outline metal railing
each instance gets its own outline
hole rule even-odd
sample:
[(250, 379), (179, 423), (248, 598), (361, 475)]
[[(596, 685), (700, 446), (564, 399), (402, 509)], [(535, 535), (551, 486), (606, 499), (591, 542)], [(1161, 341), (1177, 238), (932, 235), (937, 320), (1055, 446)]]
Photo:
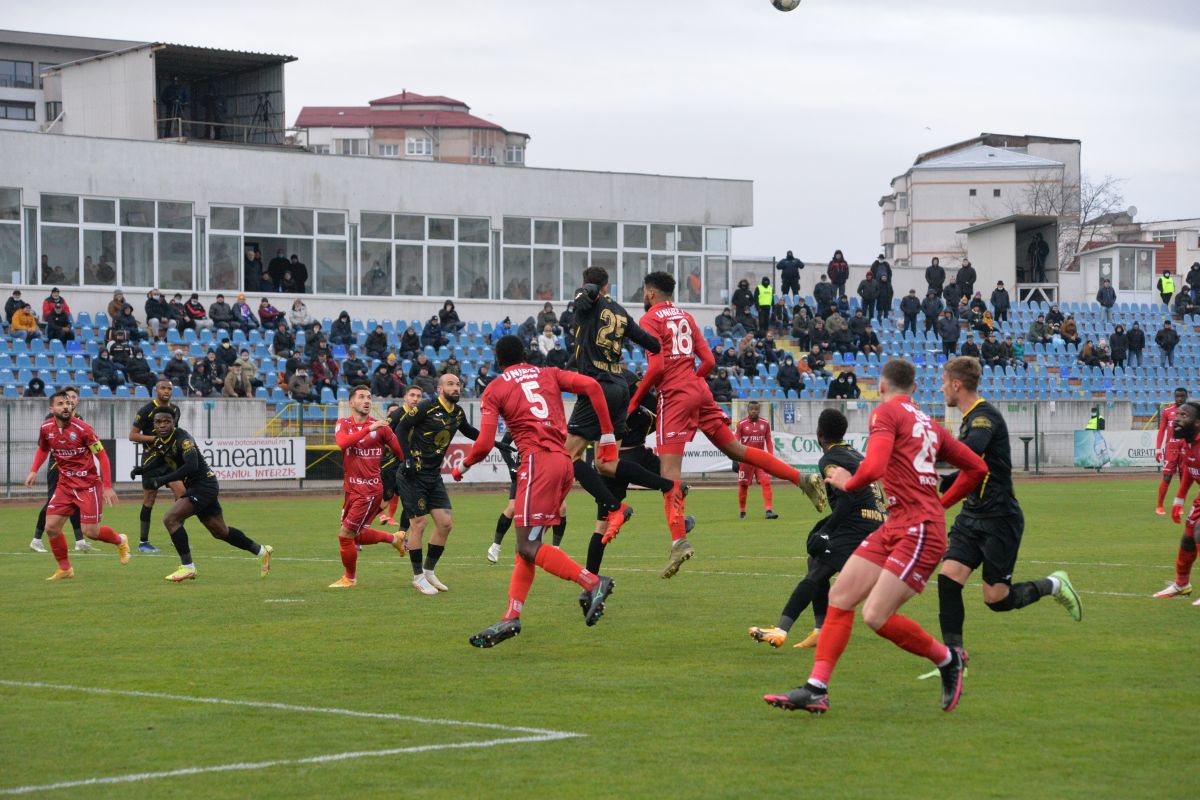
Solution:
[(176, 138), (180, 139), (248, 144), (259, 144), (308, 148), (308, 128), (283, 128), (267, 125), (255, 125), (187, 119), (182, 117), (161, 117), (156, 120), (158, 138)]

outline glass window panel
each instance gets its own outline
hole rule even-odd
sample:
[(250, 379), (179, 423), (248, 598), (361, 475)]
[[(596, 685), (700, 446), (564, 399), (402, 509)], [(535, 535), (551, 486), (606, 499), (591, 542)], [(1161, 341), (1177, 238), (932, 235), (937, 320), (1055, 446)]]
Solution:
[(564, 280), (569, 291), (583, 285), (582, 275), (589, 265), (590, 256), (589, 252), (571, 251), (563, 251), (563, 268)]
[(121, 247), (122, 272), (120, 282), (123, 286), (154, 287), (154, 234), (147, 232), (122, 231)]
[(1106, 280), (1113, 281), (1112, 268), (1113, 262), (1111, 258), (1101, 258), (1099, 261), (1099, 276), (1101, 281)]
[(1153, 259), (1151, 250), (1139, 250), (1138, 253), (1136, 269), (1136, 291), (1147, 292), (1151, 290), (1153, 278), (1152, 263)]
[(709, 304), (718, 305), (727, 303), (729, 298), (728, 283), (728, 258), (721, 256), (710, 256), (705, 258), (705, 279), (704, 286), (705, 302)]
[(676, 242), (675, 227), (672, 225), (651, 225), (651, 249), (658, 250), (667, 250), (672, 251), (676, 249)]
[(648, 272), (648, 257), (646, 253), (624, 252), (622, 258), (621, 295), (623, 302), (628, 303), (640, 301), (642, 297), (643, 278)]
[(725, 253), (729, 252), (729, 230), (724, 228), (709, 228), (705, 230), (706, 241), (705, 246), (706, 251)]
[(535, 244), (555, 245), (559, 244), (559, 222), (556, 220), (536, 220), (534, 224), (534, 240)]
[(521, 248), (505, 247), (503, 251), (503, 275), (502, 282), (504, 286), (503, 295), (504, 299), (529, 300), (532, 296), (530, 283), (531, 251), (527, 248)]
[(41, 198), (42, 222), (78, 223), (79, 219), (78, 208), (78, 197), (43, 194)]
[(659, 271), (667, 273), (675, 277), (675, 256), (671, 255), (657, 254), (651, 254), (651, 271)]
[(38, 255), (39, 228), (38, 221), (38, 208), (26, 208), (24, 212), (24, 234), (25, 268), (27, 272), (26, 281), (32, 284), (38, 282), (40, 269)]
[(41, 282), (48, 285), (78, 285), (79, 260), (79, 228), (47, 226), (43, 225), (41, 229)]
[(84, 211), (84, 223), (116, 225), (116, 205), (114, 200), (86, 199), (83, 201)]
[(1133, 250), (1120, 250), (1119, 255), (1118, 290), (1134, 290), (1135, 282), (1134, 255)]
[(0, 279), (17, 283), (21, 282), (20, 274), (21, 264), (21, 229), (19, 224), (0, 224)]
[(106, 230), (85, 230), (83, 234), (84, 253), (83, 280), (85, 285), (115, 286), (117, 274), (116, 267), (117, 260), (116, 231)]
[(631, 225), (627, 224), (623, 226), (623, 246), (627, 248), (644, 249), (648, 247), (648, 239), (647, 226), (643, 225)]
[(317, 212), (317, 231), (318, 235), (327, 236), (346, 236), (346, 214), (339, 212)]
[(551, 301), (560, 299), (561, 291), (560, 251), (556, 249), (534, 249), (533, 254), (533, 277), (534, 299), (541, 301)]
[(281, 233), (285, 235), (312, 236), (314, 231), (313, 220), (313, 211), (308, 209), (281, 209)]
[(395, 284), (396, 294), (413, 295), (421, 295), (423, 279), (423, 247), (419, 245), (395, 245)]
[(589, 223), (585, 221), (567, 220), (563, 222), (563, 244), (567, 247), (590, 247)]
[(488, 285), (488, 248), (484, 247), (460, 246), (458, 250), (458, 283), (460, 296), (471, 298), (485, 299), (489, 296)]
[(489, 220), (484, 218), (458, 218), (458, 242), (487, 244), (490, 227)]
[(237, 290), (239, 281), (239, 275), (243, 259), (239, 236), (217, 235), (209, 235), (209, 254), (208, 285), (210, 290)]
[(590, 264), (594, 266), (598, 266), (607, 270), (610, 276), (616, 275), (617, 261), (617, 253), (614, 251), (592, 251), (590, 258)]
[(455, 296), (454, 269), (454, 247), (430, 246), (427, 249), (427, 295), (432, 296), (438, 296), (451, 297)]
[(679, 241), (678, 250), (689, 252), (699, 252), (702, 248), (702, 236), (703, 230), (701, 226), (686, 226), (682, 225), (678, 227)]
[[(392, 292), (392, 274), (391, 265), (392, 247), (390, 243), (362, 241), (360, 249), (360, 294), (374, 296), (389, 296)], [(388, 219), (388, 227), (390, 232), (390, 215), (385, 215)]]
[(429, 217), (429, 240), (454, 241), (455, 237), (455, 224), (456, 220), (453, 218), (443, 218)]
[(278, 209), (267, 207), (245, 207), (245, 232), (274, 234), (278, 233)]
[(681, 302), (692, 303), (697, 303), (701, 302), (702, 279), (701, 274), (701, 258), (697, 256), (680, 256), (679, 261), (679, 271), (676, 295)]
[(158, 202), (158, 228), (181, 230), (192, 230), (192, 204), (179, 202)]
[(367, 212), (361, 214), (361, 236), (365, 239), (377, 239), (392, 240), (392, 215)]
[(509, 245), (527, 245), (531, 243), (531, 219), (522, 217), (503, 217), (503, 228), (504, 244)]
[(0, 187), (0, 220), (20, 221), (20, 213), (21, 191), (15, 188), (6, 188)]
[(591, 246), (594, 248), (617, 248), (617, 223), (613, 222), (593, 221), (591, 227)]
[(138, 227), (153, 228), (155, 224), (155, 205), (154, 201), (138, 200), (120, 200), (120, 225), (128, 227)]
[(219, 230), (240, 230), (240, 209), (235, 207), (226, 207), (214, 206), (210, 208), (210, 222), (211, 228)]
[(316, 282), (314, 291), (319, 293), (342, 294), (347, 294), (347, 285), (346, 272), (347, 264), (345, 243), (341, 241), (317, 240), (316, 253)]
[(398, 240), (417, 241), (425, 241), (425, 220), (424, 216), (396, 214), (394, 218), (395, 229), (394, 238)]
[(165, 291), (189, 291), (193, 288), (192, 283), (193, 272), (192, 267), (192, 234), (188, 232), (159, 232), (158, 237), (158, 258), (159, 276), (158, 287)]

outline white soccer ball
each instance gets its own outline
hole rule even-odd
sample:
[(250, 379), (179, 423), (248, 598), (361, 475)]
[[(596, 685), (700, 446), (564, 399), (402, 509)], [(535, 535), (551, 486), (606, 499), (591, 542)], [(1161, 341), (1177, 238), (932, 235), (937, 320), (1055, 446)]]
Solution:
[(772, 0), (772, 4), (777, 10), (787, 12), (796, 9), (802, 0)]

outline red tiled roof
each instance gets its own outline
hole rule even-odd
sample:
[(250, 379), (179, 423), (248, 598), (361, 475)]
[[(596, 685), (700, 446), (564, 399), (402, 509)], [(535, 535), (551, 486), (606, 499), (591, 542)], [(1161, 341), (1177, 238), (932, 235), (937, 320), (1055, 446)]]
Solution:
[(302, 107), (294, 127), (358, 127), (433, 128), (468, 128), (506, 131), (501, 126), (463, 112), (414, 110), (376, 110), (369, 107)]
[(427, 96), (412, 92), (404, 91), (402, 93), (369, 101), (369, 105), (437, 104), (442, 104), (460, 106), (467, 106), (461, 101), (444, 96)]

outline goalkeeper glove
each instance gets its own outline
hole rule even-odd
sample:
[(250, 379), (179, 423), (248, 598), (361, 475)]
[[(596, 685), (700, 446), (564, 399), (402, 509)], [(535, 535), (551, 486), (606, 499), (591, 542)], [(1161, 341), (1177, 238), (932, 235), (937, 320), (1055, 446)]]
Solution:
[(136, 479), (145, 473), (144, 467), (140, 466), (135, 466), (130, 473), (131, 479)]
[(599, 441), (599, 446), (597, 452), (597, 460), (602, 464), (617, 460), (619, 455), (617, 443), (614, 434), (608, 433), (602, 435)]

